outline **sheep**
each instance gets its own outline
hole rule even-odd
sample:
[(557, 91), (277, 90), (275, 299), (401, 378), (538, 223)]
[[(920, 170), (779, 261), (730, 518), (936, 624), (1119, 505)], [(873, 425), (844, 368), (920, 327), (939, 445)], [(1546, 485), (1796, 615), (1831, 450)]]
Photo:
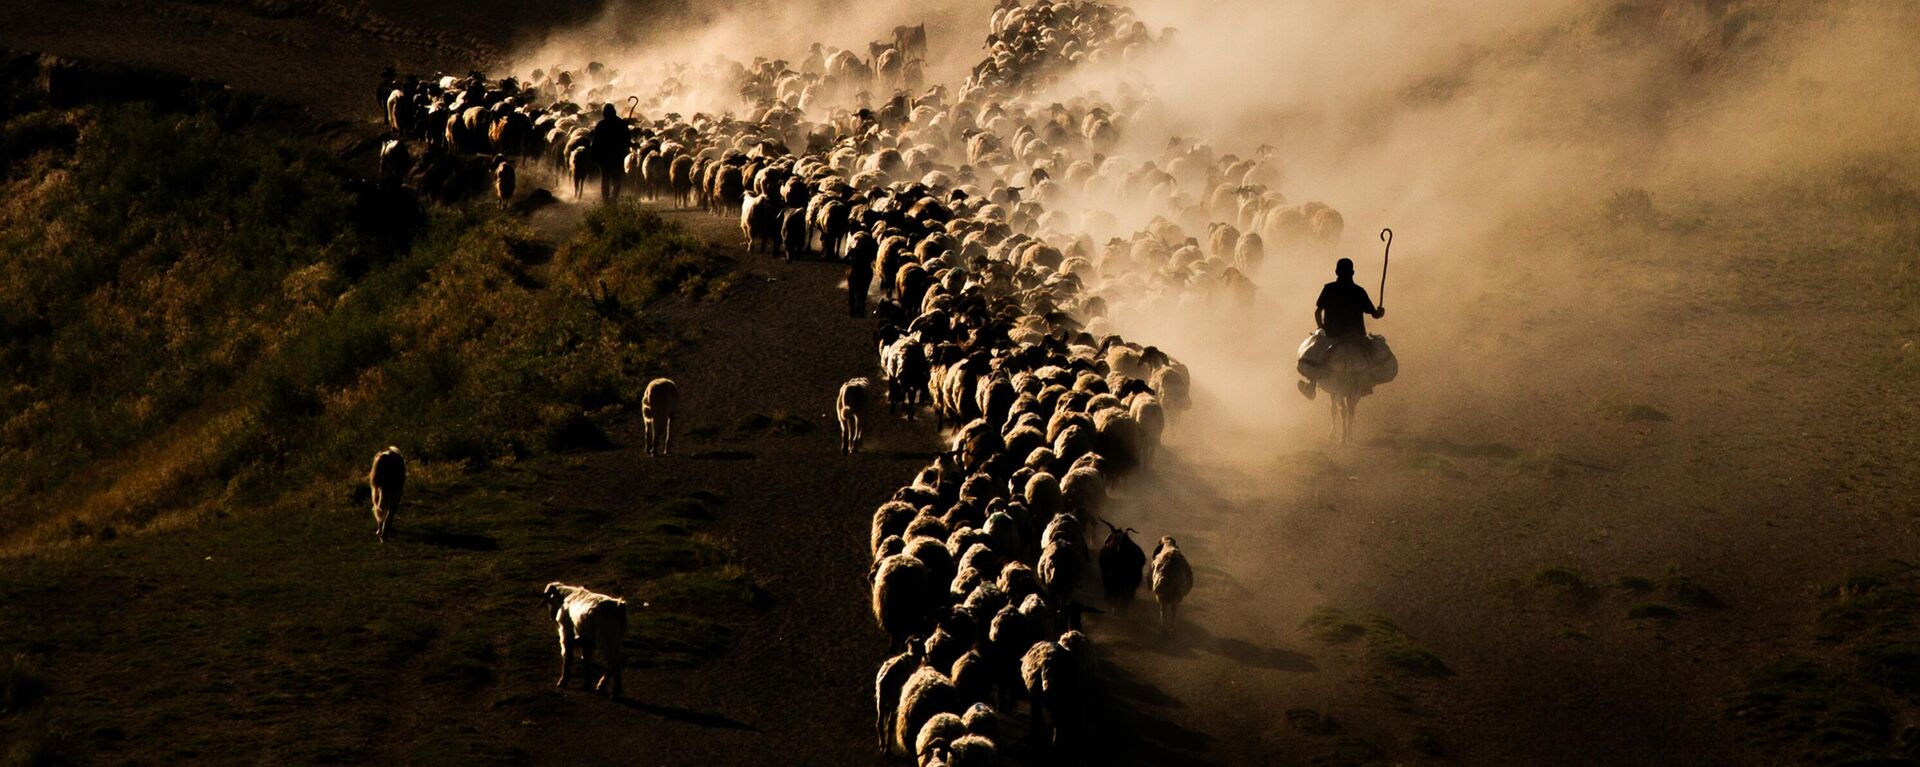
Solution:
[(923, 628), (928, 610), (928, 596), (931, 584), (935, 582), (927, 565), (911, 554), (904, 553), (889, 556), (882, 560), (873, 582), (871, 594), (871, 608), (877, 624), (890, 638), (892, 647), (897, 648), (910, 644), (909, 637)]
[(967, 734), (955, 739), (948, 744), (947, 750), (949, 754), (945, 767), (993, 767), (998, 764), (997, 745), (989, 738), (975, 734)]
[(923, 664), (919, 644), (910, 642), (906, 650), (890, 658), (882, 665), (875, 682), (876, 733), (878, 737), (878, 749), (884, 754), (891, 750), (894, 722), (903, 689), (907, 681)]
[(936, 757), (938, 751), (946, 750), (950, 743), (966, 735), (967, 731), (963, 720), (957, 713), (941, 712), (929, 719), (919, 730), (915, 740), (914, 754), (919, 765), (927, 765)]
[(1152, 561), (1152, 577), (1151, 588), (1159, 604), (1163, 634), (1170, 634), (1179, 604), (1191, 591), (1193, 584), (1193, 573), (1190, 565), (1172, 537), (1163, 535), (1154, 551)]
[(378, 175), (382, 182), (391, 186), (400, 186), (412, 168), (413, 161), (405, 142), (393, 138), (382, 143), (378, 158)]
[(576, 651), (583, 663), (590, 663), (597, 647), (603, 664), (603, 672), (591, 687), (596, 691), (606, 689), (615, 700), (622, 695), (622, 674), (624, 667), (623, 643), (628, 621), (625, 600), (593, 592), (588, 589), (552, 581), (546, 585), (542, 596), (557, 625), (563, 666), (556, 687), (564, 687), (571, 677), (571, 661)]
[(873, 516), (870, 539), (870, 549), (877, 553), (880, 549), (882, 542), (891, 536), (904, 538), (910, 524), (917, 515), (917, 510), (909, 503), (902, 501), (889, 501), (878, 508)]
[(871, 382), (865, 377), (850, 379), (839, 388), (836, 407), (841, 434), (841, 452), (850, 455), (857, 451), (863, 439), (862, 421), (864, 412), (868, 409), (870, 398)]
[(397, 512), (403, 496), (406, 478), (406, 460), (398, 447), (390, 446), (375, 454), (368, 478), (371, 494), (372, 512), (376, 522), (376, 537), (380, 542), (384, 542), (393, 517)]
[(894, 745), (898, 752), (905, 753), (917, 744), (918, 736), (927, 723), (938, 714), (945, 713), (952, 714), (963, 710), (966, 706), (958, 691), (944, 673), (937, 669), (923, 666), (915, 671), (903, 686), (896, 711)]
[(999, 737), (999, 716), (992, 706), (985, 703), (976, 703), (967, 710), (963, 717), (963, 723), (969, 734), (991, 739)]
[(496, 157), (493, 168), (495, 189), (501, 210), (506, 210), (514, 194), (516, 182), (514, 165), (503, 157)]
[(584, 189), (590, 174), (592, 162), (590, 149), (585, 145), (572, 148), (567, 154), (567, 165), (569, 176), (574, 188), (576, 201), (580, 200), (584, 193)]
[(656, 378), (650, 382), (644, 390), (642, 404), (642, 416), (645, 428), (646, 452), (651, 456), (664, 456), (669, 454), (673, 420), (677, 413), (680, 401), (680, 392), (676, 383), (669, 378)]
[(1060, 642), (1040, 642), (1033, 645), (1024, 655), (1020, 663), (1021, 677), (1030, 698), (1031, 720), (1030, 739), (1055, 746), (1077, 742), (1083, 711), (1083, 682), (1080, 664), (1074, 652)]
[(1055, 603), (1064, 604), (1071, 600), (1084, 571), (1086, 556), (1079, 539), (1063, 537), (1050, 537), (1042, 551), (1036, 569), (1047, 594)]
[(1110, 532), (1101, 547), (1098, 558), (1103, 589), (1108, 602), (1123, 616), (1127, 613), (1143, 580), (1143, 570), (1147, 562), (1146, 554), (1131, 538), (1129, 534), (1135, 532), (1132, 528), (1120, 528), (1106, 522)]

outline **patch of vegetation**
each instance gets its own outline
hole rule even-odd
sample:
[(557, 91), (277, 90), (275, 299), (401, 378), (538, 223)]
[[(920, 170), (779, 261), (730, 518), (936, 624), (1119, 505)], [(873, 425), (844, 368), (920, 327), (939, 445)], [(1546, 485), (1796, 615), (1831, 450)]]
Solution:
[(1830, 601), (1816, 620), (1816, 637), (1829, 642), (1840, 642), (1853, 638), (1880, 639), (1905, 635), (1914, 632), (1913, 614), (1920, 606), (1920, 595), (1912, 588), (1913, 568), (1905, 563), (1888, 561), (1862, 568), (1823, 592)]
[(1654, 205), (1653, 196), (1648, 190), (1641, 188), (1626, 188), (1617, 190), (1608, 197), (1602, 208), (1602, 215), (1608, 222), (1618, 226), (1625, 226), (1647, 229), (1657, 228), (1663, 218)]
[(1420, 647), (1391, 620), (1377, 615), (1353, 616), (1338, 608), (1323, 606), (1315, 610), (1303, 623), (1302, 628), (1312, 637), (1320, 641), (1332, 643), (1346, 643), (1365, 637), (1368, 657), (1381, 665), (1408, 673), (1424, 676), (1447, 676), (1454, 672), (1436, 656)]
[(1628, 575), (1630, 576), (1622, 576), (1615, 581), (1615, 586), (1629, 592), (1643, 594), (1656, 590), (1656, 585), (1650, 578)]
[(647, 374), (658, 369), (672, 339), (640, 310), (669, 296), (701, 300), (722, 294), (735, 278), (727, 256), (635, 204), (597, 207), (544, 266), (526, 255), (546, 249), (524, 223), (487, 205), (423, 208), (408, 194), (369, 188), (313, 139), (286, 130), (255, 130), (226, 112), (161, 113), (140, 104), (63, 109), (28, 104), (0, 125), (0, 365), (10, 383), (0, 398), (0, 503), (21, 511), (0, 518), (0, 550), (16, 552), (77, 541), (110, 540), (125, 533), (257, 507), (360, 471), (372, 450), (395, 443), (417, 462), (473, 466), (610, 445), (602, 426), (611, 414), (636, 403)]
[(16, 714), (32, 707), (47, 695), (49, 688), (40, 660), (26, 653), (15, 653), (0, 665), (0, 715)]
[(1290, 727), (1298, 732), (1309, 735), (1331, 735), (1339, 732), (1340, 728), (1337, 722), (1330, 716), (1324, 716), (1314, 709), (1302, 708), (1295, 708), (1285, 711), (1285, 718)]
[(1919, 604), (1914, 566), (1901, 561), (1883, 561), (1860, 568), (1823, 592), (1829, 603), (1815, 623), (1817, 638), (1843, 649), (1852, 662), (1826, 663), (1795, 657), (1759, 670), (1749, 680), (1749, 691), (1729, 705), (1729, 714), (1754, 726), (1760, 737), (1796, 750), (1801, 761), (1813, 764), (1920, 764), (1920, 727), (1895, 728), (1905, 718), (1900, 705), (1920, 702), (1920, 635), (1911, 616)]
[(789, 436), (806, 434), (815, 430), (815, 424), (810, 420), (781, 410), (770, 414), (753, 413), (742, 417), (734, 424), (734, 433), (739, 436), (770, 434)]
[(1653, 603), (1644, 603), (1630, 607), (1626, 614), (1627, 618), (1635, 620), (1669, 620), (1679, 616), (1679, 612), (1673, 608), (1663, 604)]
[(1594, 408), (1596, 413), (1608, 420), (1631, 423), (1666, 422), (1672, 420), (1668, 414), (1651, 405), (1635, 401), (1632, 396), (1623, 392), (1611, 392), (1597, 399)]
[(1670, 567), (1662, 580), (1662, 589), (1669, 599), (1681, 604), (1698, 608), (1717, 609), (1725, 606), (1724, 602), (1692, 578), (1681, 573), (1675, 568)]
[(1600, 591), (1582, 577), (1578, 571), (1567, 567), (1552, 567), (1536, 573), (1534, 580), (1536, 586), (1551, 593), (1557, 601), (1574, 606), (1585, 606), (1600, 598)]
[(1895, 764), (1889, 758), (1920, 756), (1920, 750), (1902, 747), (1892, 739), (1893, 710), (1871, 692), (1805, 658), (1788, 658), (1760, 669), (1749, 677), (1747, 691), (1728, 703), (1728, 715), (1757, 729), (1768, 742), (1790, 749), (1799, 763), (1822, 765), (1863, 764)]
[(1364, 624), (1341, 609), (1329, 606), (1323, 606), (1315, 609), (1303, 623), (1302, 628), (1313, 638), (1321, 642), (1336, 643), (1352, 641), (1365, 635), (1366, 629)]

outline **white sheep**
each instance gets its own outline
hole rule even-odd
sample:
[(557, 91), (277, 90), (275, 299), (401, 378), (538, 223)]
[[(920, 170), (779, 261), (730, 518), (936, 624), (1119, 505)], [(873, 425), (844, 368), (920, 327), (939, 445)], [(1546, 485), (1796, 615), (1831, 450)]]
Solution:
[(506, 210), (515, 192), (516, 184), (515, 169), (511, 162), (503, 158), (496, 157), (493, 168), (495, 192), (501, 209)]
[(1163, 633), (1170, 633), (1180, 603), (1193, 588), (1193, 574), (1190, 564), (1171, 536), (1162, 536), (1153, 553), (1151, 587), (1159, 604)]
[(571, 677), (571, 662), (576, 650), (583, 663), (590, 663), (597, 647), (603, 665), (602, 674), (591, 687), (596, 690), (608, 689), (612, 697), (619, 698), (622, 693), (621, 677), (624, 666), (623, 642), (627, 626), (626, 602), (621, 599), (593, 592), (585, 588), (550, 581), (544, 592), (545, 602), (557, 625), (562, 659), (562, 671), (556, 686), (564, 687)]
[(384, 542), (393, 517), (401, 504), (406, 478), (406, 461), (398, 447), (390, 446), (376, 454), (373, 460), (368, 479), (371, 492), (372, 512), (376, 522), (376, 538)]
[(590, 149), (585, 146), (579, 146), (570, 150), (567, 154), (567, 165), (570, 179), (574, 188), (576, 201), (583, 197), (584, 189), (592, 169), (592, 163)]
[(676, 383), (668, 378), (656, 378), (648, 384), (643, 394), (642, 415), (645, 428), (646, 451), (650, 455), (669, 455), (672, 424), (680, 403), (680, 393)]
[(862, 418), (870, 403), (871, 382), (865, 377), (850, 379), (839, 388), (836, 407), (841, 434), (841, 451), (850, 455), (857, 451), (863, 439)]

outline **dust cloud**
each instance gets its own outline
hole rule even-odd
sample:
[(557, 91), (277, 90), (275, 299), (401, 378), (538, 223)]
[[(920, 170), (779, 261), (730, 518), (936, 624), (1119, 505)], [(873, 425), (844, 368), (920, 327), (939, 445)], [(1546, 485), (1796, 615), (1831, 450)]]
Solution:
[[(1619, 190), (1698, 196), (1794, 170), (1865, 161), (1913, 147), (1920, 116), (1920, 54), (1909, 39), (1920, 18), (1915, 3), (1532, 0), (1473, 3), (1137, 0), (1133, 5), (1150, 28), (1177, 31), (1147, 58), (1082, 69), (1058, 84), (1048, 98), (1140, 91), (1158, 103), (1125, 129), (1117, 154), (1155, 160), (1171, 135), (1246, 157), (1268, 144), (1281, 160), (1277, 188), (1292, 204), (1320, 200), (1344, 214), (1345, 236), (1337, 245), (1269, 253), (1251, 304), (1193, 300), (1119, 313), (1112, 327), (1131, 340), (1158, 345), (1190, 366), (1198, 405), (1170, 430), (1205, 489), (1246, 499), (1273, 485), (1273, 456), (1327, 446), (1325, 403), (1303, 403), (1293, 389), (1294, 348), (1312, 328), (1312, 304), (1337, 257), (1354, 258), (1360, 284), (1378, 292), (1384, 227), (1396, 231), (1385, 318), (1370, 325), (1393, 342), (1403, 375), (1359, 407), (1360, 442), (1386, 431), (1421, 432), (1454, 408), (1493, 407), (1490, 391), (1604, 371), (1611, 350), (1560, 344), (1550, 357), (1536, 344), (1476, 345), (1473, 336), (1507, 331), (1511, 290), (1550, 300), (1558, 328), (1604, 322), (1613, 310), (1581, 288), (1582, 229)], [(898, 25), (926, 22), (933, 55), (926, 81), (957, 85), (980, 54), (990, 3), (883, 0), (853, 4), (812, 0), (796, 3), (718, 3), (666, 17), (614, 5), (596, 25), (551, 38), (517, 58), (517, 69), (600, 61), (642, 82), (673, 63), (768, 57), (799, 61), (814, 40), (860, 52)], [(738, 110), (733, 94), (702, 94), (700, 109)], [(1115, 210), (1124, 225), (1140, 225), (1149, 211)], [(1219, 563), (1237, 575), (1260, 566), (1254, 562)]]

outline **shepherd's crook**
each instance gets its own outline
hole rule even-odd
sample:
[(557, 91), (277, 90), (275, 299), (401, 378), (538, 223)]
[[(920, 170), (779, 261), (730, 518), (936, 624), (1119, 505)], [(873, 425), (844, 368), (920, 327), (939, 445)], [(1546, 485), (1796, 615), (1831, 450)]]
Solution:
[(1392, 236), (1392, 232), (1390, 228), (1383, 228), (1380, 237), (1386, 244), (1383, 259), (1383, 265), (1382, 278), (1378, 306), (1384, 306), (1384, 288), (1386, 281), (1386, 274), (1388, 265), (1390, 261), (1390, 255)]
[(631, 119), (637, 106), (641, 99), (636, 95), (629, 95), (629, 109), (627, 115), (627, 119)]

